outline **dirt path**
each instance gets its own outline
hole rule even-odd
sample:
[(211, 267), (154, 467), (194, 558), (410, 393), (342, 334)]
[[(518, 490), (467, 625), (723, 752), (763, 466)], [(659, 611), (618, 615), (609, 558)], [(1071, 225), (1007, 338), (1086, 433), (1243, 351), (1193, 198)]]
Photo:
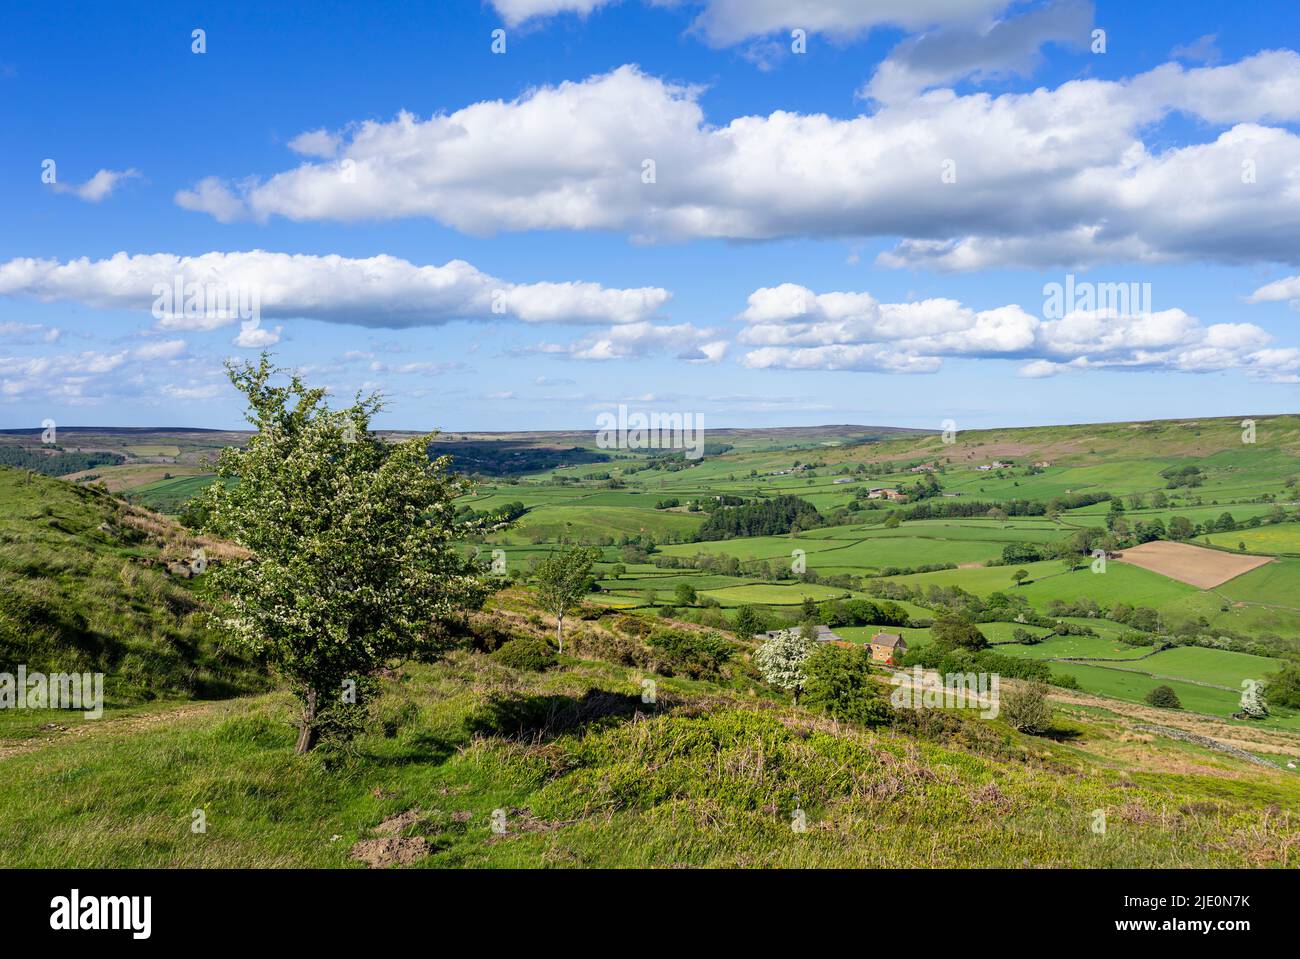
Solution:
[(121, 732), (137, 732), (160, 724), (212, 713), (231, 701), (214, 701), (183, 705), (166, 711), (98, 720), (86, 720), (74, 726), (43, 730), (40, 734), (25, 739), (0, 741), (0, 762), (15, 756), (57, 746), (71, 739)]
[[(1047, 698), (1059, 704), (1101, 708), (1134, 723), (1161, 725), (1204, 736), (1249, 752), (1300, 758), (1300, 733), (1272, 728), (1240, 726), (1209, 715), (1157, 708), (1105, 697), (1053, 687)], [(974, 700), (982, 707), (989, 706), (989, 697), (973, 696)], [(905, 672), (904, 685), (913, 686), (911, 674)], [(1016, 681), (1003, 679), (1001, 683), (1014, 685)], [(926, 675), (938, 675), (928, 670)]]
[(1063, 704), (1103, 708), (1126, 719), (1142, 723), (1166, 726), (1206, 736), (1251, 752), (1300, 757), (1300, 734), (1275, 728), (1242, 726), (1216, 717), (1203, 714), (1158, 708), (1058, 688), (1053, 690), (1048, 698)]

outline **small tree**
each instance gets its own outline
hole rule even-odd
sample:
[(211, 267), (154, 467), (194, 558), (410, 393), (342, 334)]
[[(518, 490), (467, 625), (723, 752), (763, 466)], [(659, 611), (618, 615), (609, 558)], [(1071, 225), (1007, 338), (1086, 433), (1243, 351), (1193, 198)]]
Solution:
[(1029, 575), (1028, 571), (1024, 569), (1017, 569), (1012, 577), (1016, 585), (1019, 586), (1023, 584), (1024, 580), (1028, 579)]
[(204, 530), (246, 549), (248, 557), (213, 566), (211, 576), (216, 603), (212, 621), (238, 645), (261, 656), (288, 681), (301, 706), (296, 752), (309, 752), (324, 732), (342, 740), (358, 729), (379, 668), (412, 656), (438, 656), (451, 642), (440, 624), (480, 605), (490, 589), (488, 575), (455, 547), (467, 530), (456, 525), (454, 501), (468, 485), (447, 473), (449, 458), (429, 460), (427, 435), (393, 445), (368, 431), (371, 417), (383, 407), (379, 396), (361, 397), (344, 410), (329, 409), (324, 389), (306, 387), (296, 375), (284, 387), (270, 384), (279, 373), (264, 353), (259, 364), (227, 365), (228, 377), (249, 403), (247, 419), (257, 429), (245, 448), (229, 447), (219, 456), (216, 481), (201, 496)]
[(1269, 714), (1267, 699), (1264, 684), (1256, 680), (1243, 680), (1243, 690), (1240, 701), (1241, 711), (1247, 718), (1256, 719), (1266, 718)]
[(1009, 690), (1001, 694), (999, 706), (1001, 716), (1013, 728), (1026, 734), (1039, 734), (1051, 727), (1052, 711), (1048, 701), (1046, 684), (1038, 681), (1021, 684), (1019, 688)]
[(885, 520), (883, 524), (884, 528), (891, 529), (897, 529), (901, 524), (901, 518), (897, 512), (891, 512)]
[(739, 607), (736, 612), (734, 623), (735, 632), (742, 637), (751, 638), (762, 629), (764, 624), (757, 609), (752, 605), (745, 604)]
[(544, 610), (556, 617), (558, 651), (563, 654), (563, 624), (565, 616), (576, 606), (582, 596), (589, 590), (593, 565), (600, 555), (599, 549), (586, 547), (573, 547), (566, 550), (551, 553), (538, 563), (534, 573), (539, 603)]
[(1167, 685), (1160, 685), (1149, 691), (1145, 698), (1146, 703), (1159, 708), (1182, 709), (1182, 704), (1174, 689)]
[(693, 586), (688, 583), (684, 582), (678, 584), (675, 589), (674, 596), (676, 605), (681, 606), (690, 606), (695, 604), (698, 598), (697, 593)]
[(800, 694), (806, 681), (803, 665), (813, 649), (814, 641), (804, 635), (804, 631), (800, 629), (786, 629), (764, 642), (754, 653), (753, 660), (764, 680), (773, 686), (792, 691), (795, 704), (798, 704)]
[(963, 619), (948, 616), (935, 619), (931, 626), (931, 635), (936, 648), (948, 648), (957, 647), (975, 651), (988, 647), (988, 641), (975, 624)]
[(626, 574), (626, 566), (620, 563), (618, 564), (614, 564), (611, 570), (611, 578), (617, 580)]

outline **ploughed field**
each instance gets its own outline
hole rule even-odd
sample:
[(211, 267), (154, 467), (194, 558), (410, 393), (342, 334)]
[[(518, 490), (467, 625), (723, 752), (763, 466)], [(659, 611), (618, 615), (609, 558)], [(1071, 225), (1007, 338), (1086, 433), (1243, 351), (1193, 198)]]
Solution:
[(1271, 561), (1268, 557), (1237, 555), (1180, 542), (1155, 541), (1124, 549), (1118, 560), (1203, 589), (1211, 589)]

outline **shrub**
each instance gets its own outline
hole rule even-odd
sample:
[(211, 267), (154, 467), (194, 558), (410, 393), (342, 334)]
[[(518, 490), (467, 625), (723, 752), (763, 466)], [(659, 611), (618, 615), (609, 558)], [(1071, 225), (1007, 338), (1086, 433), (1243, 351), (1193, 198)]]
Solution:
[(574, 651), (582, 655), (605, 660), (619, 665), (649, 668), (651, 656), (641, 642), (633, 637), (593, 630), (585, 630), (580, 633), (575, 633), (572, 640)]
[(765, 630), (766, 621), (756, 606), (746, 604), (739, 607), (736, 612), (734, 627), (736, 633), (745, 638), (751, 638), (758, 633)]
[(640, 617), (628, 615), (621, 615), (616, 619), (614, 624), (618, 630), (624, 633), (644, 638), (649, 635), (652, 630), (652, 625)]
[(1041, 734), (1051, 726), (1052, 711), (1046, 697), (1047, 687), (1043, 682), (1034, 681), (1003, 693), (1000, 698), (1000, 715), (1013, 728), (1026, 734)]
[(753, 655), (753, 662), (765, 682), (778, 688), (791, 691), (796, 705), (806, 680), (803, 665), (811, 653), (814, 643), (801, 629), (792, 628), (783, 630), (760, 645)]
[(864, 647), (847, 648), (835, 646), (823, 646), (814, 650), (804, 662), (804, 702), (806, 706), (826, 713), (836, 719), (872, 725), (888, 722), (892, 717), (892, 711), (884, 696), (883, 686), (872, 679), (869, 654)]
[(502, 664), (515, 669), (534, 671), (543, 671), (555, 666), (557, 662), (553, 648), (547, 640), (534, 637), (521, 637), (505, 643), (492, 654), (492, 658)]
[(698, 633), (681, 630), (663, 630), (655, 633), (647, 640), (650, 646), (663, 652), (673, 670), (683, 673), (693, 678), (716, 676), (724, 663), (731, 657), (733, 650), (731, 643), (715, 633)]
[(1149, 691), (1145, 698), (1146, 703), (1155, 707), (1173, 709), (1182, 709), (1182, 704), (1174, 689), (1167, 685), (1160, 685)]
[(467, 625), (471, 648), (488, 653), (494, 652), (512, 639), (513, 635), (504, 625), (497, 621), (484, 618), (469, 621)]

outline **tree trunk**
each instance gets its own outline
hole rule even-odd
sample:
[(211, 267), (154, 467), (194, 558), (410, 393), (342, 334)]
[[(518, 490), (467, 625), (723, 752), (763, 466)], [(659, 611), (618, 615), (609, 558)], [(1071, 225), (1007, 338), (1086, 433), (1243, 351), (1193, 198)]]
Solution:
[(306, 701), (303, 711), (299, 734), (294, 753), (299, 755), (307, 753), (314, 747), (317, 737), (317, 732), (315, 720), (316, 715), (317, 695), (315, 688), (307, 691)]
[(561, 655), (563, 652), (563, 614), (557, 615), (557, 633), (559, 652)]

